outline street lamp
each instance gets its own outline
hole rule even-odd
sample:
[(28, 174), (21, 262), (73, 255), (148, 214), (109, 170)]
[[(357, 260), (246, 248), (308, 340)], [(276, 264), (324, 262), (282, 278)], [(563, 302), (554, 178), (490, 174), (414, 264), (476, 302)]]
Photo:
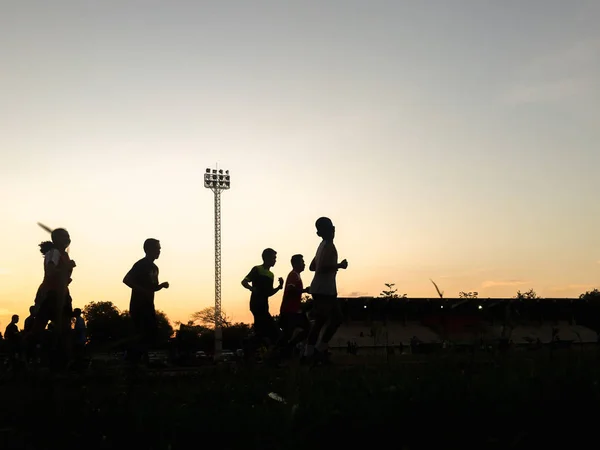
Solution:
[(215, 333), (215, 347), (214, 356), (215, 360), (220, 359), (222, 350), (222, 325), (221, 321), (222, 317), (221, 308), (221, 191), (230, 189), (230, 176), (228, 171), (207, 168), (204, 177), (204, 187), (210, 189), (214, 194), (214, 209), (215, 231)]

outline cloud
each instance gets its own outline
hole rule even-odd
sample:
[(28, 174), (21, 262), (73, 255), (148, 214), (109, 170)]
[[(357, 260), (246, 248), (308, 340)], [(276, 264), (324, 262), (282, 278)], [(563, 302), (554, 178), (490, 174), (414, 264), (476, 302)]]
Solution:
[(499, 280), (489, 280), (483, 282), (482, 285), (483, 288), (500, 287), (504, 287), (519, 286), (524, 285), (528, 283), (528, 281), (520, 280), (507, 280), (503, 281)]
[(474, 276), (485, 272), (489, 272), (491, 269), (487, 268), (476, 268), (467, 270), (464, 271), (460, 271), (453, 274), (448, 274), (436, 276), (435, 278), (444, 279), (448, 279), (466, 277)]
[(595, 92), (598, 86), (597, 80), (599, 68), (597, 62), (600, 55), (600, 37), (593, 37), (569, 43), (560, 48), (554, 48), (545, 53), (533, 57), (529, 63), (518, 68), (514, 78), (504, 91), (501, 97), (501, 102), (505, 104), (514, 105), (533, 103), (557, 102), (571, 99)]
[(513, 86), (506, 94), (504, 102), (513, 105), (545, 102), (546, 103), (557, 102), (585, 95), (592, 88), (594, 84), (591, 79), (583, 78), (568, 78), (559, 80), (527, 84), (527, 83)]
[(568, 284), (570, 285), (558, 286), (550, 287), (550, 291), (555, 293), (562, 292), (577, 291), (581, 293), (592, 290), (596, 287), (591, 284)]
[(345, 294), (342, 295), (345, 297), (358, 297), (369, 296), (369, 293), (364, 291), (355, 291)]
[(577, 40), (565, 45), (561, 48), (555, 48), (548, 52), (535, 57), (527, 64), (521, 68), (521, 76), (532, 78), (547, 75), (549, 70), (554, 74), (567, 74), (591, 68), (595, 62), (597, 57), (600, 53), (600, 36)]
[(8, 275), (10, 272), (10, 270), (5, 268), (0, 268), (0, 276), (4, 275)]

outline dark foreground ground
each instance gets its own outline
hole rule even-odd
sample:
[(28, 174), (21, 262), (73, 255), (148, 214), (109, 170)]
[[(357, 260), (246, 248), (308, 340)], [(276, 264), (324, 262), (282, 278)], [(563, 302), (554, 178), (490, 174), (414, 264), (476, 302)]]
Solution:
[(234, 367), (206, 367), (198, 371), (175, 375), (151, 373), (133, 374), (124, 370), (94, 371), (78, 376), (51, 378), (47, 375), (24, 374), (11, 378), (4, 375), (0, 389), (0, 449), (102, 449), (125, 448), (145, 449), (232, 448), (250, 449), (387, 448), (409, 449), (442, 448), (456, 449), (469, 448), (584, 448), (598, 445), (600, 402), (600, 361), (596, 351), (571, 350), (563, 352), (523, 352), (503, 357), (458, 355), (429, 356), (425, 359), (397, 358), (388, 361), (357, 357), (353, 365), (344, 364), (343, 358), (338, 357), (338, 365), (309, 369), (294, 366), (278, 369)]

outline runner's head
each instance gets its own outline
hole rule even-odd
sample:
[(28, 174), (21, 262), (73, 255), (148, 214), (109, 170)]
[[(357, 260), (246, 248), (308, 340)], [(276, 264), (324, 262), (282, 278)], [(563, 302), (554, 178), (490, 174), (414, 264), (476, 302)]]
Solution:
[(143, 248), (145, 253), (147, 257), (153, 260), (158, 259), (161, 253), (161, 249), (160, 242), (156, 239), (152, 238), (148, 238), (144, 243)]
[(33, 306), (30, 306), (29, 311), (31, 316), (33, 316), (35, 312), (35, 305), (31, 305)]
[(57, 228), (51, 232), (52, 241), (58, 250), (64, 250), (70, 246), (71, 240), (69, 234), (65, 229), (61, 228)]
[(299, 254), (294, 254), (291, 259), (291, 263), (293, 268), (295, 272), (301, 273), (305, 268), (305, 263), (303, 257), (303, 255)]
[(265, 267), (272, 267), (275, 265), (277, 252), (270, 248), (266, 248), (262, 253), (262, 257), (263, 263)]
[(13, 315), (12, 318), (11, 323), (16, 324), (19, 322), (19, 316), (17, 315)]
[(322, 217), (317, 220), (315, 224), (317, 231), (317, 235), (321, 237), (326, 240), (332, 240), (335, 235), (335, 228), (330, 218)]
[(76, 317), (80, 317), (82, 313), (81, 309), (79, 308), (75, 308), (73, 311), (73, 316)]

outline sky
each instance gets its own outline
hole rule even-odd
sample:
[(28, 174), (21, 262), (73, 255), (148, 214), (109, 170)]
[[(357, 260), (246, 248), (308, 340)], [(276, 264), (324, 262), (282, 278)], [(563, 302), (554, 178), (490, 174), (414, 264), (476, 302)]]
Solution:
[[(481, 297), (509, 297), (529, 288), (546, 297), (573, 297), (600, 285), (600, 204), (598, 200), (598, 169), (600, 161), (600, 3), (595, 1), (529, 0), (432, 0), (424, 2), (363, 0), (246, 1), (152, 0), (5, 0), (0, 2), (0, 236), (0, 325), (2, 332), (13, 312), (25, 317), (44, 272), (37, 244), (48, 236), (35, 222), (68, 229), (72, 238), (70, 253), (76, 263), (71, 290), (75, 307), (94, 301), (110, 301), (127, 310), (130, 292), (121, 280), (132, 264), (143, 256), (142, 243), (148, 236), (161, 240), (160, 279), (172, 286), (156, 294), (156, 306), (176, 321), (214, 303), (214, 216), (212, 192), (202, 186), (205, 167), (229, 169), (232, 183), (222, 197), (222, 308), (235, 320), (250, 321), (248, 293), (240, 283), (267, 246), (279, 252), (274, 276), (287, 276), (292, 254), (301, 253), (310, 261), (319, 243), (313, 223), (323, 214), (334, 220), (339, 257), (348, 259), (349, 267), (337, 275), (340, 296), (378, 295), (388, 282), (410, 297), (435, 297), (431, 277), (450, 298), (462, 291), (477, 291)], [(271, 298), (271, 313), (278, 313), (281, 296)]]

